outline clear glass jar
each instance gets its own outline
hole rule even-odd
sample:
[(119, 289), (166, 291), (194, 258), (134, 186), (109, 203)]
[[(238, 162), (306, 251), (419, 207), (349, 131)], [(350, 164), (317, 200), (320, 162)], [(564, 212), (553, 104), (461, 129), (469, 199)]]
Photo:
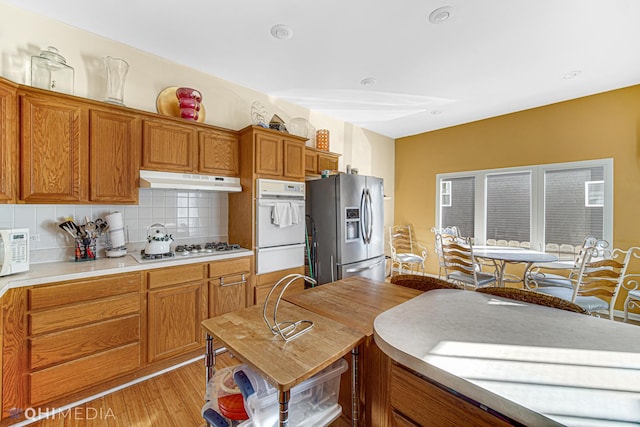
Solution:
[(31, 56), (31, 86), (41, 88), (63, 93), (73, 94), (74, 88), (74, 69), (66, 64), (65, 58), (58, 53), (58, 49), (50, 45), (46, 50), (42, 51), (39, 56)]

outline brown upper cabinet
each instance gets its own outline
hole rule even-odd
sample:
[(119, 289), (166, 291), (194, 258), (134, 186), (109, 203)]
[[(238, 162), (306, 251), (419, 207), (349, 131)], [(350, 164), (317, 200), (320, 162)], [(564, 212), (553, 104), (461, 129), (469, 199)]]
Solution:
[(20, 97), (21, 133), (21, 200), (30, 203), (80, 203), (88, 200), (88, 109), (81, 104), (56, 96), (41, 94), (22, 93)]
[(90, 112), (90, 145), (89, 149), (90, 157), (90, 201), (102, 203), (126, 203), (135, 204), (138, 200), (138, 193), (137, 180), (138, 176), (140, 129), (140, 119), (134, 115), (107, 110), (92, 110)]
[(202, 129), (191, 123), (180, 123), (172, 119), (154, 118), (145, 118), (143, 122), (142, 153), (142, 169), (175, 172), (200, 173), (212, 175), (239, 176), (239, 157), (238, 138), (236, 132), (222, 129)]
[(306, 138), (287, 134), (274, 130), (254, 126), (250, 126), (240, 131), (240, 138), (242, 149), (242, 154), (253, 160), (254, 172), (256, 176), (263, 177), (296, 180), (302, 180), (305, 175), (304, 166), (305, 144)]
[(0, 203), (11, 203), (16, 201), (16, 190), (18, 178), (18, 166), (16, 162), (17, 146), (17, 133), (14, 124), (16, 122), (17, 106), (17, 100), (16, 93), (17, 85), (12, 84), (4, 80), (0, 79)]
[(320, 175), (323, 170), (327, 170), (334, 171), (338, 170), (338, 165), (340, 154), (315, 149), (309, 147), (305, 147), (305, 172), (307, 176), (315, 176)]
[(205, 174), (232, 176), (239, 176), (239, 143), (237, 133), (233, 132), (215, 131), (199, 131), (199, 156), (198, 171)]
[(20, 156), (21, 160), (20, 199), (27, 203), (138, 203), (137, 176), (139, 160), (140, 120), (136, 115), (122, 111), (114, 107), (95, 107), (72, 97), (35, 90), (19, 91), (20, 107)]
[(197, 130), (191, 126), (171, 122), (160, 119), (144, 119), (143, 124), (142, 155), (142, 169), (176, 172), (195, 172), (196, 168), (197, 148)]

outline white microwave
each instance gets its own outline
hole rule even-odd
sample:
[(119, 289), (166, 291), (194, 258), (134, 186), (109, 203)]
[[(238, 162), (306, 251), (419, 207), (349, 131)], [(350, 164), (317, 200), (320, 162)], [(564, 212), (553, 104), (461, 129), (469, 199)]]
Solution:
[(0, 231), (0, 276), (4, 276), (29, 270), (29, 229), (6, 229)]

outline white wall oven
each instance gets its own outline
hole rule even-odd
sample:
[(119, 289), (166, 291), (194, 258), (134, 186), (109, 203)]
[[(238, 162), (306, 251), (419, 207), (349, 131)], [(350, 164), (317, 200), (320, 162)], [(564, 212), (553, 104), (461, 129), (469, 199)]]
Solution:
[(257, 179), (256, 208), (256, 238), (257, 242), (256, 257), (256, 274), (262, 274), (297, 267), (304, 266), (305, 232), (305, 183), (265, 179)]

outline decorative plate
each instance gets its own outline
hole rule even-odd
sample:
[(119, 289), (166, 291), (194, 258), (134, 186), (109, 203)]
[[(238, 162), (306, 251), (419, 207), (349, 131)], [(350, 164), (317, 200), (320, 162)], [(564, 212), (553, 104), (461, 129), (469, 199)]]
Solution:
[[(172, 87), (168, 87), (162, 90), (159, 94), (156, 101), (156, 106), (158, 113), (173, 117), (181, 118), (180, 110), (176, 94), (177, 86)], [(204, 122), (206, 115), (205, 106), (201, 101), (197, 122)]]

